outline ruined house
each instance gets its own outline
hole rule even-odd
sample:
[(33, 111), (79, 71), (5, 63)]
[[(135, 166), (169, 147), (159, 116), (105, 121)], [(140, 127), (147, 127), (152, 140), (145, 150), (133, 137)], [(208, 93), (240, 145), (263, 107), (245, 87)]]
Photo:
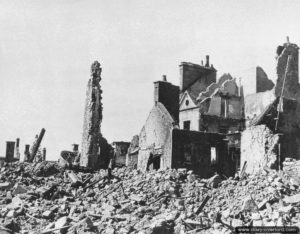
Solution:
[(188, 63), (182, 63), (180, 66), (181, 71), (180, 84), (180, 114), (180, 126), (182, 129), (189, 130), (209, 132), (220, 133), (227, 134), (225, 133), (240, 131), (244, 129), (244, 100), (242, 88), (236, 84), (236, 80), (229, 74), (225, 74), (216, 82), (216, 69), (210, 64), (207, 56), (206, 66)]
[(227, 152), (227, 145), (225, 140), (226, 136), (224, 134), (185, 130), (186, 129), (179, 129), (178, 123), (179, 111), (179, 88), (166, 81), (164, 76), (162, 81), (154, 82), (154, 105), (140, 133), (139, 137), (138, 168), (142, 170), (152, 169), (178, 168), (185, 167), (194, 171), (203, 177), (208, 177), (213, 175), (217, 171), (228, 176), (232, 175), (234, 164)]
[(128, 151), (129, 145), (130, 147), (130, 142), (118, 141), (116, 141), (112, 143), (112, 146), (114, 150), (113, 158), (113, 162), (114, 166), (119, 167), (125, 166), (126, 164), (126, 156)]
[(82, 139), (82, 151), (80, 159), (80, 166), (87, 167), (95, 169), (100, 168), (104, 168), (108, 165), (110, 158), (111, 147), (101, 133), (102, 113), (103, 109), (102, 104), (102, 90), (100, 85), (102, 68), (99, 62), (95, 61), (91, 67), (91, 77), (88, 82), (86, 94), (86, 99), (84, 115), (84, 119)]
[(138, 162), (137, 167), (143, 170), (146, 170), (151, 159), (153, 169), (166, 168), (171, 168), (171, 160), (172, 130), (177, 127), (179, 116), (179, 90), (178, 86), (173, 85), (167, 81), (165, 76), (163, 76), (163, 80), (154, 82), (154, 105), (139, 135), (139, 143)]
[[(185, 84), (180, 86), (180, 106), (179, 110), (180, 122), (180, 129), (189, 130), (211, 133), (216, 133), (220, 134), (221, 138), (225, 140), (227, 144), (226, 152), (221, 157), (219, 152), (218, 157), (223, 159), (227, 158), (227, 166), (221, 164), (222, 159), (218, 161), (219, 171), (226, 169), (227, 175), (240, 169), (240, 143), (241, 131), (245, 129), (244, 106), (244, 99), (243, 88), (241, 84), (237, 85), (236, 80), (229, 74), (224, 74), (216, 81), (217, 73), (216, 69), (209, 63), (209, 58), (207, 55), (207, 60), (205, 66), (201, 65), (188, 63), (182, 63), (180, 66), (181, 73), (180, 80), (180, 84)], [(184, 154), (188, 155), (201, 145), (195, 146), (186, 144)], [(212, 141), (208, 141), (207, 144), (213, 146)]]
[[(298, 46), (288, 41), (281, 46), (278, 46), (276, 59), (277, 63), (276, 72), (277, 70), (277, 80), (273, 89), (268, 91), (252, 94), (245, 97), (245, 107), (246, 125), (249, 129), (244, 132), (242, 136), (242, 149), (241, 162), (247, 161), (249, 165), (249, 172), (257, 169), (254, 165), (253, 161), (260, 162), (255, 164), (266, 165), (274, 168), (279, 169), (285, 157), (300, 159), (300, 133), (299, 129), (300, 125), (300, 93), (298, 71)], [(252, 145), (257, 145), (256, 138), (261, 139), (260, 146), (250, 147)], [(254, 157), (254, 148), (261, 149), (260, 152), (256, 152)], [(257, 138), (251, 137), (253, 134)]]
[[(138, 156), (138, 168), (147, 169), (151, 163), (153, 168), (182, 167), (190, 168), (204, 177), (210, 175), (214, 170), (227, 175), (231, 175), (236, 171), (247, 161), (247, 172), (252, 172), (263, 166), (279, 169), (285, 157), (300, 158), (300, 89), (298, 73), (298, 46), (288, 42), (277, 48), (277, 80), (275, 86), (261, 67), (255, 67), (254, 82), (254, 93), (244, 98), (243, 86), (237, 84), (236, 79), (229, 74), (225, 74), (216, 80), (216, 70), (209, 62), (208, 55), (205, 65), (201, 65), (183, 62), (180, 66), (180, 85), (179, 89), (167, 82), (165, 78), (161, 81), (155, 83), (155, 104), (140, 134), (140, 148)], [(175, 100), (179, 102), (177, 107)]]

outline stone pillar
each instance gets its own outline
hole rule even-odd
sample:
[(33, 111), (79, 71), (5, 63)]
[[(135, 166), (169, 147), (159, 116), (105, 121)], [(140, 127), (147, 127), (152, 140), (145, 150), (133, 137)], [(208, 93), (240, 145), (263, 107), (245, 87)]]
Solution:
[(9, 141), (7, 141), (6, 144), (6, 152), (5, 161), (8, 162), (13, 162), (14, 156), (15, 142)]
[(96, 60), (91, 67), (91, 77), (88, 82), (86, 95), (86, 99), (84, 117), (83, 131), (82, 138), (82, 152), (80, 160), (80, 165), (86, 167), (94, 168), (98, 168), (101, 160), (99, 160), (100, 154), (100, 146), (102, 138), (101, 132), (102, 112), (102, 92), (101, 87), (99, 83), (101, 80), (101, 75), (102, 69), (100, 63)]
[(20, 140), (21, 139), (17, 138), (16, 141), (14, 155), (14, 159), (18, 159), (19, 161), (20, 157), (20, 153), (19, 146)]

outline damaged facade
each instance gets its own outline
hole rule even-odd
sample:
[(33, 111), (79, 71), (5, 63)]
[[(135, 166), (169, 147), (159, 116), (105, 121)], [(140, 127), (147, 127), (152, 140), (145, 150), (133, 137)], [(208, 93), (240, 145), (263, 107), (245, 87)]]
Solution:
[[(277, 169), (281, 167), (281, 164), (286, 157), (300, 159), (300, 111), (299, 100), (300, 92), (298, 72), (298, 46), (287, 41), (287, 42), (277, 48), (277, 65), (276, 69), (277, 73), (277, 80), (275, 85), (272, 90), (249, 95), (245, 97), (245, 107), (246, 125), (251, 129), (256, 126), (267, 126), (267, 131), (260, 134), (260, 138), (271, 133), (279, 136), (279, 139), (275, 146), (274, 152), (276, 152), (276, 163), (270, 160), (269, 164), (277, 165)], [(247, 160), (248, 164), (253, 164), (253, 160), (256, 161), (255, 156), (251, 157), (242, 150), (242, 161)], [(260, 157), (263, 162), (268, 155), (268, 154), (261, 152)], [(247, 138), (242, 138), (242, 145), (250, 144)], [(269, 148), (262, 143), (262, 147)], [(241, 147), (245, 149), (246, 147)]]
[[(261, 67), (256, 66), (253, 81), (255, 86), (254, 93), (245, 97), (243, 86), (239, 83), (229, 74), (225, 74), (217, 80), (217, 70), (209, 63), (209, 59), (207, 55), (205, 65), (201, 65), (184, 62), (180, 64), (180, 88), (167, 82), (165, 76), (162, 81), (155, 82), (155, 101), (154, 106), (140, 134), (140, 150), (138, 156), (138, 168), (145, 170), (151, 165), (155, 168), (172, 168), (185, 167), (190, 168), (205, 177), (217, 171), (226, 175), (232, 175), (247, 161), (248, 167), (247, 171), (254, 171), (259, 167), (266, 166), (278, 169), (286, 156), (300, 159), (300, 108), (299, 104), (300, 98), (300, 93), (298, 73), (298, 46), (288, 42), (277, 48), (277, 83), (273, 83)], [(212, 163), (211, 158), (215, 158), (216, 164)], [(163, 91), (167, 87), (168, 92)]]
[[(216, 71), (213, 66), (209, 66), (209, 62), (207, 59), (206, 66), (182, 63), (180, 67), (185, 72), (181, 72), (180, 83), (185, 83), (188, 88), (181, 87), (180, 112), (180, 126), (182, 129), (189, 130), (220, 133), (227, 134), (225, 133), (240, 131), (244, 129), (244, 101), (242, 87), (240, 87), (236, 84), (236, 80), (229, 74), (224, 74), (216, 83)], [(188, 69), (193, 69), (193, 73), (187, 73)], [(196, 78), (190, 79), (191, 76)], [(186, 83), (191, 80), (191, 83)]]
[[(210, 120), (202, 120), (202, 114), (207, 114), (209, 108), (205, 109), (202, 105), (200, 98), (203, 92), (207, 93), (208, 86), (215, 87), (213, 94), (219, 97), (221, 91), (229, 92), (233, 101), (237, 99), (239, 103), (242, 98), (235, 92), (240, 90), (232, 88), (232, 84), (228, 81), (228, 85), (220, 87), (215, 83), (216, 79), (216, 71), (207, 61), (206, 66), (197, 65), (188, 63), (181, 63), (181, 88), (177, 87), (166, 81), (165, 77), (160, 81), (154, 82), (154, 105), (139, 136), (138, 168), (143, 170), (165, 168), (178, 168), (185, 167), (193, 170), (204, 177), (209, 177), (218, 172), (229, 176), (233, 175), (235, 162), (229, 156), (225, 139), (226, 135), (219, 130), (220, 126), (213, 121), (211, 129), (202, 130), (200, 124), (206, 121), (210, 123)], [(212, 97), (208, 96), (206, 104), (210, 109), (217, 108), (221, 108), (221, 101), (218, 107), (209, 104)], [(243, 108), (238, 106), (237, 110), (229, 110), (238, 112), (238, 117), (241, 118), (240, 113)], [(221, 79), (231, 81), (234, 80), (230, 77)], [(240, 119), (237, 119), (238, 125), (237, 129), (240, 129)], [(184, 129), (179, 129), (181, 124)], [(216, 116), (218, 119), (222, 116)], [(186, 81), (193, 82), (190, 84)], [(234, 92), (231, 95), (230, 91)]]

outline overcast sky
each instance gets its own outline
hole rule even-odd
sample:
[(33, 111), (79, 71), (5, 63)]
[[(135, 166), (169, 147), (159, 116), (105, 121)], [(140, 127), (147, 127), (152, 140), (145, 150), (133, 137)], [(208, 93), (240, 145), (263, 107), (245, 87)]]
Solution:
[(46, 131), (42, 145), (47, 148), (47, 159), (52, 160), (58, 159), (61, 150), (71, 149), (71, 143), (81, 143), (81, 138), (86, 87), (90, 74), (90, 64), (97, 59), (102, 65), (102, 80), (104, 115), (102, 126), (102, 134), (110, 141), (130, 141), (134, 134), (138, 134), (153, 104), (153, 82), (165, 74), (170, 82), (179, 85), (179, 64), (183, 61), (199, 63), (209, 54), (211, 62), (218, 71), (218, 77), (225, 73), (230, 73), (234, 76), (249, 80), (256, 65), (262, 66), (271, 79), (275, 79), (275, 53), (277, 45), (284, 43), (288, 34), (291, 42), (300, 44), (300, 1), (263, 1), (237, 1), (203, 1), (199, 0), (189, 1), (97, 0), (93, 1), (63, 0), (23, 1), (1, 0), (0, 6), (0, 157), (5, 155), (6, 141), (14, 141), (18, 136), (21, 141), (21, 153), (24, 153), (24, 144), (31, 144), (35, 135), (44, 127)]

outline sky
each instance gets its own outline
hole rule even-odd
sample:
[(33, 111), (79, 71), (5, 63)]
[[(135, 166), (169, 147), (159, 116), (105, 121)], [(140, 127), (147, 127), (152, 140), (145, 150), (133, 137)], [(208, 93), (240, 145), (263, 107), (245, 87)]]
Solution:
[(247, 93), (247, 84), (253, 83), (254, 70), (257, 65), (261, 66), (272, 80), (276, 80), (276, 66), (275, 53), (277, 45), (284, 44), (288, 35), (291, 42), (300, 45), (300, 1), (296, 0), (283, 1), (273, 0), (254, 1), (250, 0), (207, 0), (181, 1), (167, 0), (163, 1), (129, 0), (42, 0), (0, 1), (0, 157), (5, 155), (6, 141), (14, 141), (19, 136), (22, 156), (25, 144), (32, 144), (35, 136), (43, 128), (47, 129), (41, 145), (47, 148), (47, 160), (58, 160), (61, 150), (71, 150), (71, 144), (76, 143), (81, 144), (86, 87), (90, 74), (90, 66), (96, 59), (102, 64), (103, 113), (102, 134), (109, 141), (130, 141), (132, 136), (139, 133), (153, 105), (153, 82), (161, 79), (162, 75), (166, 75), (169, 82), (179, 85), (179, 64), (184, 61), (200, 64), (206, 55), (210, 55), (210, 61), (218, 71), (218, 78), (224, 73), (229, 73), (236, 78), (241, 77)]

